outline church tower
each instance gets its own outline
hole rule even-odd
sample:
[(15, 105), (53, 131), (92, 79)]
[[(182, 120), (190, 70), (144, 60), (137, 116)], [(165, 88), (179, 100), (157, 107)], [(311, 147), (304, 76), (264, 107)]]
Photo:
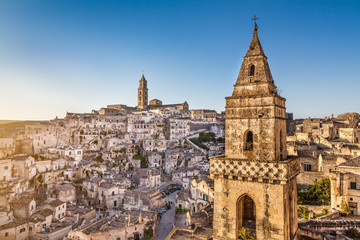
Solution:
[(258, 240), (266, 239), (287, 240), (292, 238), (297, 228), (297, 200), (296, 177), (300, 170), (299, 159), (287, 159), (286, 136), (285, 99), (278, 94), (266, 57), (258, 37), (258, 28), (255, 22), (252, 41), (242, 63), (232, 96), (226, 97), (225, 126), (225, 154), (211, 158), (210, 163), (210, 176), (214, 181), (215, 185), (214, 212), (214, 219), (213, 226), (215, 240), (238, 239), (239, 230), (245, 230), (256, 236)]
[(144, 73), (139, 81), (138, 96), (138, 103), (137, 108), (142, 110), (146, 110), (148, 105), (148, 94), (147, 81), (144, 76)]

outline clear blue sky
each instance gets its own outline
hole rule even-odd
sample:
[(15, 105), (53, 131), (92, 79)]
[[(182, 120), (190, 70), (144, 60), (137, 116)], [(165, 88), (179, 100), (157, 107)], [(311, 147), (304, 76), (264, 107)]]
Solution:
[(259, 36), (270, 65), (275, 82), (287, 99), (287, 111), (294, 113), (295, 117), (316, 117), (353, 111), (360, 112), (360, 1), (303, 0), (295, 1), (224, 1), (140, 1), (42, 0), (1, 0), (0, 5), (0, 119), (51, 119), (56, 116), (64, 117), (66, 112), (87, 112), (111, 104), (123, 103), (132, 106), (136, 105), (138, 81), (143, 71), (148, 81), (149, 99), (157, 98), (166, 103), (188, 102), (191, 108), (205, 108), (223, 111), (225, 104), (224, 97), (231, 95), (241, 63), (251, 40), (253, 24), (251, 19), (254, 14), (258, 15)]

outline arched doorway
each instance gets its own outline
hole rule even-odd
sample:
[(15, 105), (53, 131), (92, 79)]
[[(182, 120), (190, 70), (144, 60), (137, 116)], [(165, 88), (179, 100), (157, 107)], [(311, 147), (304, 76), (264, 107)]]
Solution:
[(245, 194), (240, 197), (239, 198), (237, 202), (237, 230), (244, 228), (255, 236), (256, 230), (256, 208), (255, 203), (251, 197), (250, 197), (246, 194)]

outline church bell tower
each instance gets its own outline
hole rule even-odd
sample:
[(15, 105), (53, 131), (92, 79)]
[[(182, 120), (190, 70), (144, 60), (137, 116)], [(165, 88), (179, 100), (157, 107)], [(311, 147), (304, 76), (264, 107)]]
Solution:
[(296, 177), (300, 170), (299, 159), (288, 159), (286, 152), (286, 136), (285, 99), (278, 94), (269, 66), (268, 62), (258, 37), (258, 28), (255, 22), (252, 39), (248, 50), (244, 58), (231, 97), (226, 97), (225, 126), (225, 154), (211, 158), (210, 163), (210, 176), (214, 181), (215, 185), (214, 212), (214, 239), (220, 240), (237, 239), (240, 230), (247, 231), (259, 240), (266, 239), (287, 240), (293, 237), (297, 228), (297, 198)]
[(137, 108), (142, 110), (146, 110), (148, 105), (148, 94), (147, 81), (144, 76), (144, 73), (139, 81), (138, 96), (138, 103)]

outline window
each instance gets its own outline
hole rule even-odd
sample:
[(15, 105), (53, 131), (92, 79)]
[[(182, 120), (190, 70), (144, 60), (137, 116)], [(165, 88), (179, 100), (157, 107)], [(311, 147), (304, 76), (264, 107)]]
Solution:
[(5, 237), (8, 237), (9, 235), (9, 233), (7, 231), (5, 234)]
[(29, 231), (32, 231), (32, 227), (29, 227)]
[(350, 182), (350, 188), (352, 189), (356, 189), (356, 182)]
[(245, 136), (245, 150), (248, 151), (252, 151), (253, 149), (253, 133), (250, 131), (248, 131)]
[(26, 231), (25, 228), (21, 228), (20, 230), (20, 234), (21, 233)]
[(255, 70), (255, 66), (253, 65), (251, 65), (249, 69), (249, 76), (254, 76)]
[(311, 164), (304, 164), (304, 171), (311, 171)]
[(5, 166), (4, 169), (7, 170), (8, 170), (8, 166)]

